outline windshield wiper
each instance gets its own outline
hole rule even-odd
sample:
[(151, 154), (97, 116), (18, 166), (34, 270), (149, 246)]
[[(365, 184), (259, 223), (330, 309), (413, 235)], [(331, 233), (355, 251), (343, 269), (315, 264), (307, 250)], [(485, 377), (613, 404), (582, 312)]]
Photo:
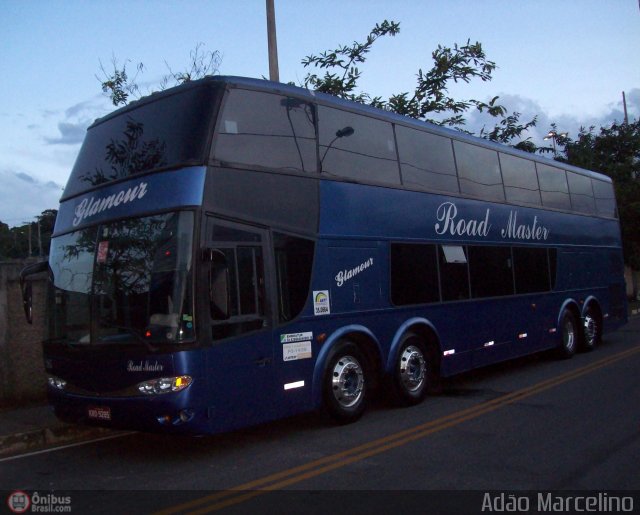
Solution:
[(98, 343), (102, 343), (106, 344), (115, 342), (118, 343), (123, 343), (122, 340), (129, 337), (134, 337), (137, 341), (142, 343), (151, 351), (157, 351), (158, 347), (155, 346), (131, 328), (122, 326), (108, 324), (101, 326), (104, 328), (121, 330), (125, 332), (111, 335), (105, 335), (98, 338)]
[(50, 345), (61, 344), (66, 346), (70, 348), (74, 348), (82, 346), (88, 346), (90, 342), (89, 342), (88, 338), (86, 341), (78, 340), (71, 340), (65, 336), (60, 337), (50, 338), (43, 341), (44, 345)]

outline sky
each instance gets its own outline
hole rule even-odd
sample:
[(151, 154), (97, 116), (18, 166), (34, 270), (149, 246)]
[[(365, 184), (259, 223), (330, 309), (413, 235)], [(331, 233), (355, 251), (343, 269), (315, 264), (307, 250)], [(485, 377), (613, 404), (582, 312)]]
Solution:
[[(480, 41), (488, 58), (498, 64), (492, 81), (455, 84), (449, 89), (454, 98), (488, 100), (497, 95), (501, 104), (522, 114), (523, 122), (537, 116), (538, 124), (528, 135), (540, 145), (552, 122), (575, 138), (581, 126), (603, 126), (623, 119), (622, 94), (625, 90), (630, 120), (640, 116), (640, 2), (636, 0), (275, 0), (280, 81), (300, 84), (308, 71), (300, 62), (306, 56), (363, 40), (375, 24), (387, 19), (401, 23), (398, 36), (377, 41), (363, 66), (362, 90), (381, 97), (413, 90), (418, 69), (428, 70), (432, 66), (431, 53), (439, 45), (450, 46)], [(144, 63), (144, 70), (136, 77), (143, 93), (153, 91), (170, 69), (177, 72), (188, 66), (190, 53), (200, 44), (203, 51), (219, 51), (222, 57), (219, 74), (265, 78), (269, 76), (265, 0), (0, 0), (0, 148), (0, 221), (14, 226), (31, 221), (44, 210), (56, 208), (89, 123), (115, 109), (100, 89), (101, 65), (108, 71), (114, 59), (134, 74), (138, 63)], [(467, 128), (477, 132), (487, 121), (470, 115)]]

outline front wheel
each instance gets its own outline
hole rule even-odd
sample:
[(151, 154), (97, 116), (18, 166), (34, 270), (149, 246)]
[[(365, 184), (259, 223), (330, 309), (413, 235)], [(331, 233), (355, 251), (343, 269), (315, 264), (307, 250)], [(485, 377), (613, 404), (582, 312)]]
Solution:
[(557, 350), (559, 357), (565, 359), (571, 358), (575, 353), (577, 348), (579, 331), (575, 315), (570, 310), (565, 310), (563, 313), (560, 326), (562, 339)]
[(343, 341), (338, 343), (329, 358), (324, 378), (323, 391), (323, 401), (326, 412), (336, 421), (342, 424), (354, 422), (360, 418), (365, 411), (367, 396), (367, 376), (366, 359), (356, 344), (350, 341)]

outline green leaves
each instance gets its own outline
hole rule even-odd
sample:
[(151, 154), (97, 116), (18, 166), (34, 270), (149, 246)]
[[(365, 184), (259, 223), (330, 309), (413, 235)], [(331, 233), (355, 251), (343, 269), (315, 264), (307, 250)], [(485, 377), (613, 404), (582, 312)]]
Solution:
[[(362, 76), (362, 70), (356, 65), (366, 62), (367, 55), (378, 38), (397, 35), (400, 31), (400, 23), (386, 20), (372, 28), (364, 43), (355, 42), (351, 45), (309, 56), (302, 60), (303, 66), (324, 70), (324, 75), (308, 73), (303, 82), (303, 86), (342, 98), (367, 104), (413, 118), (463, 130), (465, 123), (465, 114), (473, 109), (486, 113), (501, 120), (492, 131), (481, 131), (480, 136), (507, 144), (515, 138), (521, 138), (527, 129), (535, 125), (536, 119), (520, 125), (519, 112), (507, 116), (506, 108), (498, 103), (498, 96), (487, 103), (474, 99), (457, 99), (451, 96), (448, 89), (452, 83), (469, 83), (474, 80), (490, 81), (496, 66), (495, 62), (488, 60), (480, 42), (473, 43), (469, 40), (462, 46), (455, 44), (451, 47), (439, 45), (431, 54), (432, 64), (428, 71), (418, 70), (413, 92), (403, 92), (392, 95), (386, 100), (358, 90), (359, 80)], [(531, 151), (536, 147), (528, 139), (519, 142), (520, 147)]]
[[(355, 63), (362, 63), (366, 62), (366, 56), (377, 39), (384, 36), (394, 36), (399, 33), (400, 29), (399, 23), (386, 21), (377, 24), (368, 35), (365, 43), (354, 42), (351, 46), (342, 46), (332, 51), (326, 51), (319, 54), (305, 57), (302, 61), (303, 67), (313, 67), (327, 70), (323, 77), (309, 72), (303, 80), (303, 86), (346, 99), (363, 103), (369, 103), (373, 100), (367, 93), (355, 93), (360, 78), (362, 74)], [(375, 98), (376, 104), (379, 108), (380, 98)], [(337, 70), (331, 74), (330, 69)]]
[(127, 59), (120, 68), (115, 57), (112, 57), (111, 63), (113, 68), (113, 72), (107, 73), (101, 61), (100, 64), (100, 69), (103, 75), (103, 80), (96, 76), (101, 83), (102, 92), (107, 94), (114, 106), (126, 105), (129, 101), (129, 97), (133, 95), (137, 96), (140, 91), (135, 81), (138, 74), (144, 70), (144, 63), (139, 63), (136, 67), (136, 73), (132, 79), (130, 79), (127, 70), (127, 64), (131, 62)]
[(601, 127), (597, 133), (592, 125), (589, 129), (582, 127), (576, 140), (566, 137), (562, 140), (558, 139), (557, 144), (562, 147), (562, 156), (559, 160), (581, 167), (605, 173), (613, 179), (619, 211), (625, 259), (633, 268), (640, 269), (640, 120), (630, 123), (614, 123), (609, 126)]
[[(143, 63), (136, 64), (136, 74), (131, 78), (127, 72), (127, 66), (131, 61), (127, 60), (120, 66), (115, 57), (111, 57), (112, 71), (107, 72), (101, 62), (100, 69), (103, 77), (95, 77), (100, 81), (102, 90), (110, 99), (114, 106), (126, 105), (133, 99), (141, 97), (140, 89), (136, 81), (139, 74), (144, 71)], [(190, 53), (190, 59), (188, 67), (182, 71), (174, 72), (165, 60), (165, 65), (169, 72), (160, 80), (159, 89), (161, 90), (217, 73), (223, 57), (219, 51), (203, 51), (204, 43), (198, 43)]]

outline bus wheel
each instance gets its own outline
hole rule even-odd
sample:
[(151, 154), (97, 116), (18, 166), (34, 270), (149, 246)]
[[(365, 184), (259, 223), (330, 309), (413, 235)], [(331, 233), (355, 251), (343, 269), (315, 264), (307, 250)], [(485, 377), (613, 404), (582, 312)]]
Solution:
[(356, 344), (349, 341), (343, 341), (338, 343), (329, 358), (324, 380), (324, 393), (323, 398), (325, 410), (334, 420), (342, 424), (354, 422), (361, 417), (365, 409), (367, 396), (366, 383), (367, 378), (366, 359)]
[(403, 338), (400, 348), (395, 366), (393, 380), (393, 388), (394, 396), (398, 404), (403, 405), (414, 405), (419, 403), (423, 400), (428, 389), (430, 374), (429, 368), (433, 365), (430, 361), (427, 351), (421, 339), (416, 335), (412, 333), (407, 333)]
[(558, 356), (565, 359), (571, 358), (575, 354), (577, 346), (579, 333), (578, 326), (575, 315), (570, 310), (564, 310), (561, 321), (561, 335), (562, 339), (558, 348)]
[(581, 349), (585, 351), (591, 351), (600, 343), (602, 332), (600, 320), (596, 309), (591, 306), (589, 306), (586, 311), (583, 321), (583, 336)]

